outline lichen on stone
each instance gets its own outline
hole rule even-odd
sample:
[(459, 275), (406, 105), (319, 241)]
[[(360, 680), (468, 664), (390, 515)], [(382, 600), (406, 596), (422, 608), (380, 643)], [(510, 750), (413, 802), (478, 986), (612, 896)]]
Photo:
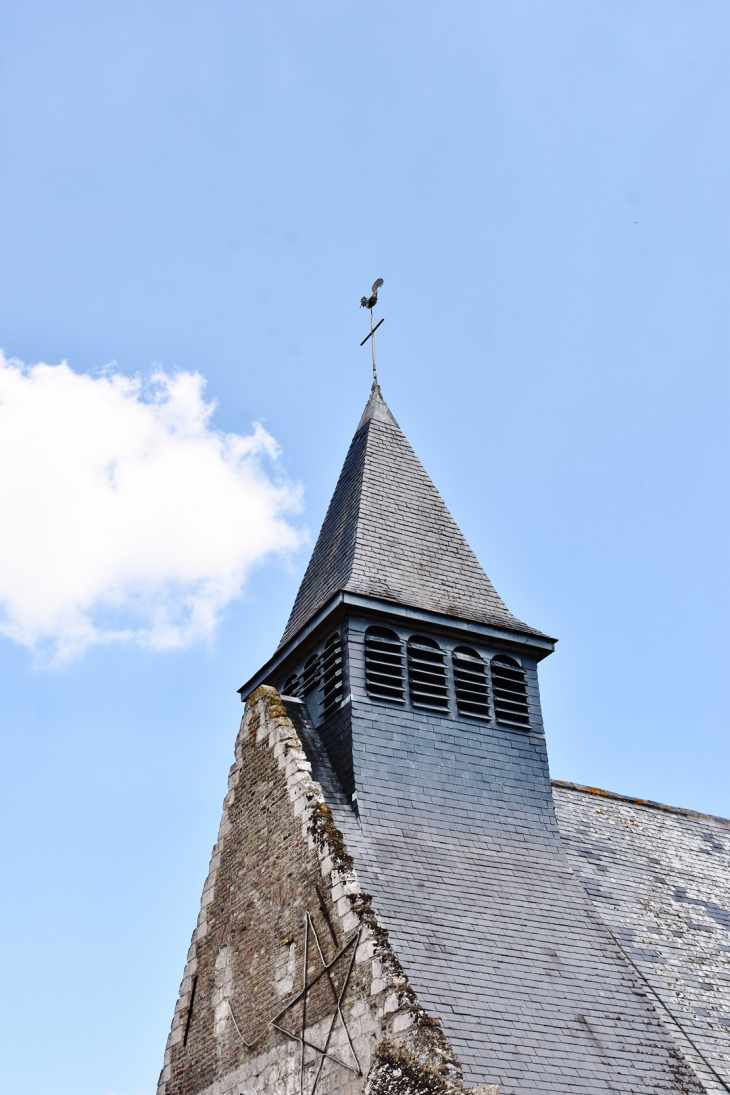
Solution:
[(384, 1041), (379, 1046), (371, 1067), (364, 1095), (450, 1095), (463, 1090), (460, 1081), (456, 1078), (450, 1078), (432, 1066), (424, 1063), (402, 1046), (397, 1046), (389, 1041)]

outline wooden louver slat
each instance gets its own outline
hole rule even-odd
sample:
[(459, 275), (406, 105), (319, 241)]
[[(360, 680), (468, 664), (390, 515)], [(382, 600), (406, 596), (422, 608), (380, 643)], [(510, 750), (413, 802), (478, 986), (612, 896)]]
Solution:
[(299, 677), (294, 673), (288, 677), (282, 688), (282, 695), (301, 698), (302, 687)]
[(525, 673), (519, 663), (505, 655), (498, 655), (492, 659), (491, 666), (495, 713), (499, 723), (522, 727), (529, 726), (529, 711)]
[(319, 655), (314, 654), (306, 662), (302, 674), (302, 690), (304, 695), (308, 695), (312, 691), (320, 684), (321, 676), (321, 663)]
[(328, 716), (341, 703), (343, 694), (342, 643), (339, 634), (334, 634), (326, 641), (322, 657), (322, 683), (324, 716)]
[(404, 703), (404, 676), (402, 642), (398, 636), (388, 628), (372, 627), (365, 632), (365, 665), (366, 687), (369, 696), (375, 699), (398, 703)]
[(452, 659), (457, 707), (459, 714), (483, 720), (490, 719), (489, 700), (489, 691), (486, 664), (477, 652), (467, 647), (456, 647), (453, 652)]
[(435, 641), (423, 636), (416, 636), (408, 639), (408, 672), (410, 701), (415, 706), (432, 709), (439, 712), (448, 711), (448, 688), (444, 653)]

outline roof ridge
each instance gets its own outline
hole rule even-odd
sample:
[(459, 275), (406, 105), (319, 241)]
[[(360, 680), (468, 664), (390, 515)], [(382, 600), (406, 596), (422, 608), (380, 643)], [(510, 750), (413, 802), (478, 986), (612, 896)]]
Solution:
[(684, 816), (701, 818), (715, 821), (722, 824), (730, 825), (730, 819), (720, 816), (700, 812), (687, 808), (672, 806), (652, 800), (642, 799), (618, 793), (607, 791), (599, 788), (561, 780), (552, 779), (551, 782), (553, 786), (601, 797), (647, 807), (657, 810)]

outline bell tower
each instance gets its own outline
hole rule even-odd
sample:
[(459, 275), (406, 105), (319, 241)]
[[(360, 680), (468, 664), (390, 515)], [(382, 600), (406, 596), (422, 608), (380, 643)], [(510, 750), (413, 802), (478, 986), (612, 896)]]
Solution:
[(384, 746), (391, 719), (421, 724), (424, 735), (440, 733), (473, 741), (486, 734), (541, 750), (542, 728), (536, 665), (554, 649), (555, 641), (514, 617), (494, 589), (398, 425), (375, 383), (355, 434), (278, 650), (269, 662), (240, 689), (243, 699), (262, 683), (271, 684), (287, 699), (300, 701), (303, 713), (321, 739), (340, 783), (341, 794), (366, 826), (367, 800), (381, 793), (369, 761), (374, 721), (382, 728)]
[(450, 1095), (465, 1091), (490, 1095), (683, 1092), (698, 1095), (702, 1090), (611, 938), (592, 911), (586, 893), (571, 868), (556, 824), (538, 688), (537, 664), (554, 650), (555, 640), (516, 618), (498, 595), (388, 408), (375, 378), (278, 649), (239, 691), (246, 704), (219, 832), (168, 1043), (158, 1095)]

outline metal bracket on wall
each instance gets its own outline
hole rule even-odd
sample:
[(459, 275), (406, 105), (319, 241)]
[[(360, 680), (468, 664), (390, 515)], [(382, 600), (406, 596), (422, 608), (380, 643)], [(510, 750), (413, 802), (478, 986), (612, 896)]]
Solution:
[[(229, 998), (226, 1002), (236, 1031), (242, 1043), (248, 1050), (252, 1050), (263, 1038), (269, 1029), (273, 1028), (301, 1045), (300, 1068), (300, 1095), (315, 1095), (325, 1058), (359, 1076), (363, 1075), (342, 1008), (342, 1004), (349, 982), (362, 931), (360, 927), (344, 944), (330, 961), (326, 962), (314, 922), (307, 911), (304, 916), (304, 955), (302, 988), (269, 1022), (264, 1029), (249, 1042), (243, 1035), (238, 1025)], [(323, 1047), (318, 1046), (307, 1037), (307, 1003), (310, 992), (323, 978), (327, 978), (334, 1000), (334, 1009), (331, 1015)], [(345, 1033), (354, 1064), (350, 1064), (330, 1052), (330, 1043), (338, 1017)], [(306, 1049), (314, 1051), (320, 1058), (311, 1088), (308, 1093), (305, 1089)], [(280, 1025), (282, 1018), (301, 1002), (302, 1006), (300, 1031), (291, 1031)], [(321, 968), (311, 979), (309, 973), (309, 948), (310, 932), (315, 944)], [(333, 968), (349, 951), (349, 959), (341, 986), (338, 991), (333, 975)]]

